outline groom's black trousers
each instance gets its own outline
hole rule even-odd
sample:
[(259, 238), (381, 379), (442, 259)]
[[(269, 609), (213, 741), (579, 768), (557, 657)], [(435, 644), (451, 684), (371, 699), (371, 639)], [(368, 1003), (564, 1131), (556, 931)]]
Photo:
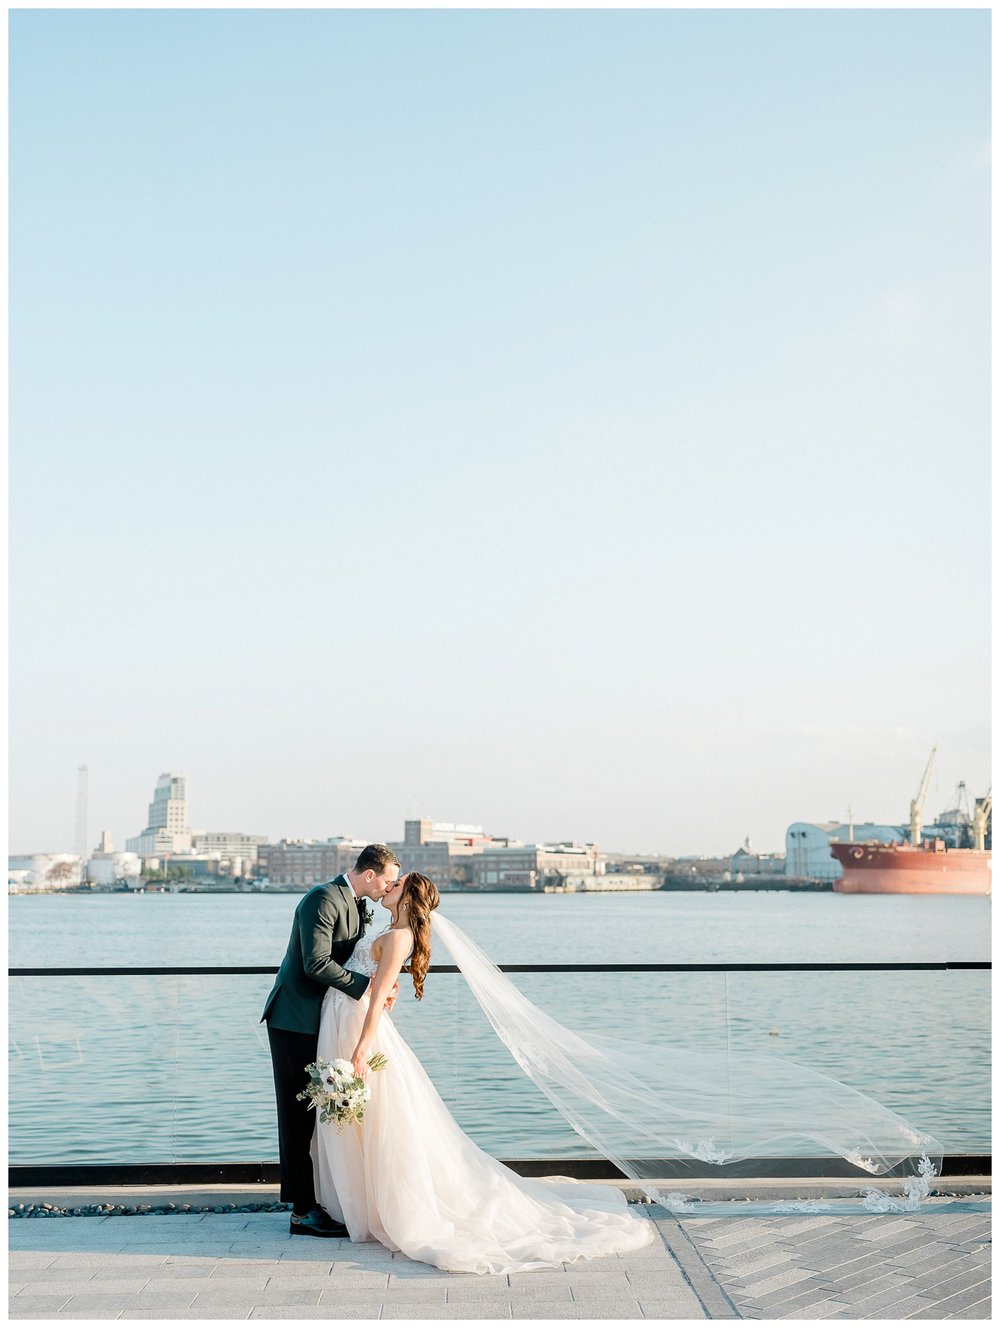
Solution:
[(305, 1088), (309, 1080), (304, 1067), (317, 1059), (318, 1033), (309, 1033), (273, 1028), (268, 1023), (268, 1033), (274, 1080), (278, 1122), (280, 1172), (280, 1201), (292, 1203), (296, 1211), (305, 1212), (316, 1204), (313, 1174), (313, 1165), (310, 1148), (316, 1118), (307, 1101), (297, 1101), (295, 1096)]

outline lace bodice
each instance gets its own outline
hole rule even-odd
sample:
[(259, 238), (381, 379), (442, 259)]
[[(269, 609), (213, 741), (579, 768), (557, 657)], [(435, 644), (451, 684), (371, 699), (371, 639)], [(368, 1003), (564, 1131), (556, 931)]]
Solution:
[(373, 957), (372, 952), (373, 945), (377, 941), (391, 929), (391, 923), (379, 930), (372, 929), (358, 941), (353, 952), (344, 965), (346, 969), (373, 978), (378, 968), (378, 961)]
[[(370, 927), (367, 934), (358, 940), (352, 953), (343, 965), (346, 970), (364, 975), (372, 980), (378, 968), (378, 961), (372, 956), (372, 946), (388, 928), (377, 929)], [(329, 987), (324, 996), (324, 1009), (332, 1002), (347, 1000), (353, 1005), (354, 1001), (347, 993), (336, 987)]]
[(377, 970), (378, 964), (371, 954), (374, 942), (388, 929), (376, 930), (373, 926), (357, 943), (354, 950), (344, 966), (351, 971), (359, 973), (372, 978)]

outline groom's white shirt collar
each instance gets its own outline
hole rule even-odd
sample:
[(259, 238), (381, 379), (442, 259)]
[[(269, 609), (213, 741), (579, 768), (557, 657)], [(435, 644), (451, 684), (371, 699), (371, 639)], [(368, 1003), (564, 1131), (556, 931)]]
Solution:
[(344, 878), (356, 902), (360, 899), (355, 889), (348, 873), (343, 873)]

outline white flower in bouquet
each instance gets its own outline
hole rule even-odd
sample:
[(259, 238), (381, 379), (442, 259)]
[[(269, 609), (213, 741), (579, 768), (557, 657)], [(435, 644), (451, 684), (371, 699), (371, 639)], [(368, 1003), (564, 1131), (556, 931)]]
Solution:
[[(320, 1059), (305, 1067), (310, 1080), (305, 1090), (297, 1095), (297, 1100), (307, 1100), (310, 1107), (318, 1110), (321, 1122), (335, 1122), (340, 1133), (346, 1124), (363, 1119), (365, 1104), (371, 1099), (371, 1087), (359, 1076), (355, 1075), (352, 1063), (340, 1057), (331, 1062)], [(374, 1071), (382, 1069), (388, 1061), (382, 1053), (377, 1053), (368, 1060), (368, 1067)]]

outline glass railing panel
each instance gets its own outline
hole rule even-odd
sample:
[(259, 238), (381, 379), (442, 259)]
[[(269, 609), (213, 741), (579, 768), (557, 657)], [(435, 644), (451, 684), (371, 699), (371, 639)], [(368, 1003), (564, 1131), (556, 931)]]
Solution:
[(267, 1161), (277, 1158), (277, 1141), (271, 1065), (266, 1027), (259, 1019), (274, 977), (264, 975), (198, 975), (178, 978), (178, 1013), (175, 1055), (173, 1161)]
[(990, 1152), (991, 1044), (991, 973), (987, 970), (919, 970), (907, 972), (877, 971), (788, 973), (774, 972), (732, 972), (725, 975), (732, 1048), (773, 1054), (793, 1059), (862, 1091), (936, 1137), (950, 1153)]
[(176, 1124), (178, 981), (170, 977), (85, 977), (15, 978), (9, 983), (9, 1163), (141, 1162), (153, 1157), (173, 1159)]
[[(10, 986), (10, 1164), (274, 1161), (278, 1149), (266, 1028), (258, 1022), (272, 976), (220, 974), (187, 976), (14, 977)], [(976, 971), (771, 973), (518, 973), (511, 977), (522, 992), (565, 1025), (608, 1035), (637, 1037), (700, 1050), (750, 1049), (793, 1058), (850, 1083), (937, 1135), (952, 1152), (989, 1152), (989, 973)], [(460, 1123), (479, 1145), (499, 1157), (587, 1157), (593, 1154), (516, 1066), (459, 975), (430, 974), (424, 1002), (416, 1003), (406, 980), (393, 1019)]]
[[(423, 1060), (439, 1091), (461, 1125), (480, 1146), (500, 1157), (593, 1157), (595, 1152), (570, 1127), (535, 1085), (523, 1075), (493, 1030), (466, 983), (459, 977), (432, 974), (427, 981), (427, 997), (414, 1009), (411, 1000), (397, 1004), (396, 1024)], [(677, 1046), (726, 1048), (724, 974), (715, 973), (516, 973), (511, 979), (530, 1000), (568, 1027), (614, 1037), (628, 1036), (630, 1027), (636, 1037), (670, 1037)], [(432, 1012), (444, 982), (451, 984), (450, 1003), (454, 1016), (450, 1024), (440, 1024)]]

